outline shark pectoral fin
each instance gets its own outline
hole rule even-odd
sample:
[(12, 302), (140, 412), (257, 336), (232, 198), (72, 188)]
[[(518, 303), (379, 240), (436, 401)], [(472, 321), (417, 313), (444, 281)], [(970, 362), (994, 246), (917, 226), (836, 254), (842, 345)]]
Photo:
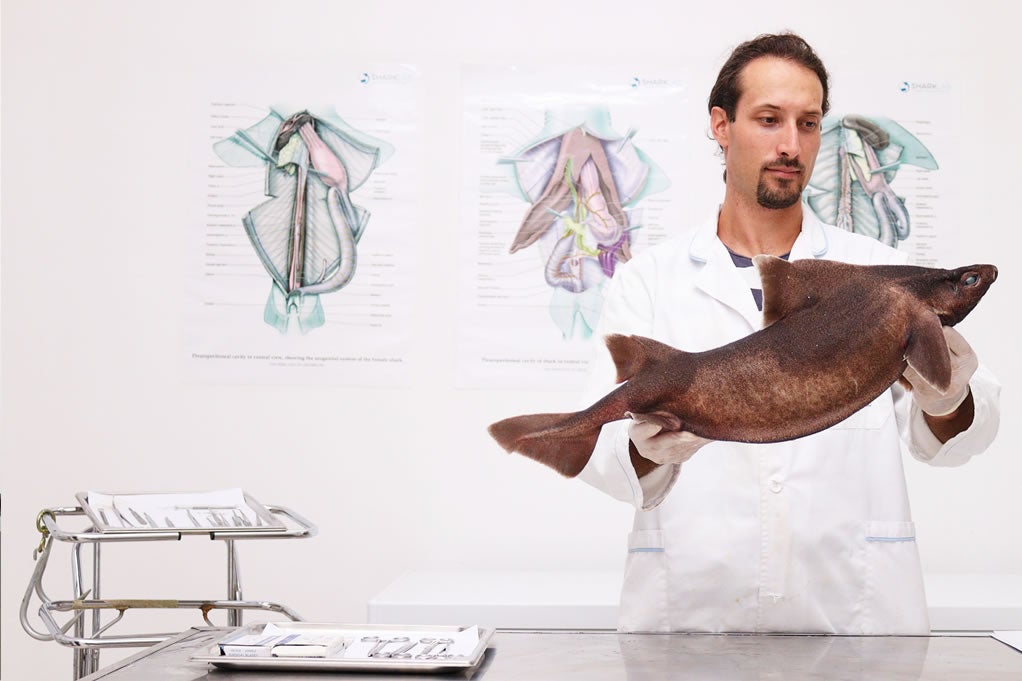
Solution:
[(519, 453), (548, 466), (567, 477), (576, 477), (588, 463), (599, 436), (602, 424), (579, 431), (560, 426), (574, 414), (538, 414), (513, 417), (489, 425), (488, 432), (506, 451)]
[(946, 391), (950, 385), (952, 369), (948, 346), (938, 317), (931, 313), (918, 314), (912, 329), (910, 340), (906, 352), (906, 361), (929, 384), (942, 392)]
[(636, 422), (645, 423), (651, 423), (660, 426), (663, 431), (669, 431), (673, 432), (683, 430), (683, 424), (680, 418), (673, 413), (662, 411), (648, 413), (640, 413), (628, 412), (625, 414)]

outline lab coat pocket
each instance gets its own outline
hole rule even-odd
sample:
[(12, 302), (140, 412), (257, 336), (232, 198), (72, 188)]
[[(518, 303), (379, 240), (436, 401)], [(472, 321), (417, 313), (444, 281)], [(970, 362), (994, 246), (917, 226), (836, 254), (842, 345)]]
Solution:
[(871, 521), (865, 527), (866, 575), (863, 614), (863, 633), (875, 635), (906, 634), (924, 634), (929, 632), (928, 616), (914, 525), (911, 521)]
[(619, 613), (619, 630), (624, 631), (670, 631), (667, 596), (667, 561), (662, 530), (637, 530), (629, 534), (628, 549)]

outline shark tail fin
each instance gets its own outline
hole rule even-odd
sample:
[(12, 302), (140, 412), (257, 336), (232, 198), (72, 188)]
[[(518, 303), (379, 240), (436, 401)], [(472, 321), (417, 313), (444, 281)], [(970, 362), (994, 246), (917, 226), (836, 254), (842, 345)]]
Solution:
[(671, 354), (682, 352), (673, 347), (646, 337), (634, 335), (628, 336), (617, 334), (612, 334), (607, 336), (605, 340), (617, 370), (617, 383), (631, 379), (647, 365), (668, 358)]
[(564, 423), (575, 414), (563, 413), (559, 414), (538, 414), (512, 417), (493, 424), (487, 429), (491, 436), (508, 452), (517, 452), (552, 468), (566, 477), (576, 477), (588, 463), (596, 444), (602, 424), (578, 432), (578, 428), (567, 428)]

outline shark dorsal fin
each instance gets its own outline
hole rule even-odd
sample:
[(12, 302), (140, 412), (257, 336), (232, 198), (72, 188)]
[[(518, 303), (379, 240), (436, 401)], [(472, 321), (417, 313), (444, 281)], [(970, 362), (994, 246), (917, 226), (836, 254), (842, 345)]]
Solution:
[(761, 278), (763, 297), (763, 326), (767, 327), (796, 310), (814, 303), (816, 299), (805, 279), (793, 274), (794, 265), (788, 261), (772, 255), (757, 255), (752, 258)]

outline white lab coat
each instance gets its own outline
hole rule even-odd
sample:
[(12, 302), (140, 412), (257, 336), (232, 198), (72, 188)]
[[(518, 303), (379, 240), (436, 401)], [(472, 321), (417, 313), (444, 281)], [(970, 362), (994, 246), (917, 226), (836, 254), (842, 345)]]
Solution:
[[(902, 465), (902, 441), (914, 457), (934, 465), (959, 465), (986, 448), (997, 432), (999, 384), (982, 366), (970, 382), (976, 406), (973, 426), (943, 445), (929, 432), (915, 403), (897, 383), (865, 408), (828, 430), (791, 442), (760, 445), (713, 441), (682, 466), (663, 465), (639, 481), (629, 461), (627, 420), (606, 424), (582, 479), (637, 508), (628, 548), (618, 627), (623, 631), (799, 632), (854, 634), (922, 634), (929, 631), (921, 569)], [(644, 252), (619, 268), (609, 287), (598, 332), (644, 335), (688, 351), (703, 351), (735, 340), (761, 328), (761, 317), (747, 283), (716, 236), (716, 215), (698, 228)], [(823, 224), (806, 210), (802, 230), (791, 251), (791, 259), (824, 258), (862, 264), (903, 263), (906, 255), (872, 240)], [(610, 391), (615, 371), (606, 350), (597, 353), (586, 404)]]

